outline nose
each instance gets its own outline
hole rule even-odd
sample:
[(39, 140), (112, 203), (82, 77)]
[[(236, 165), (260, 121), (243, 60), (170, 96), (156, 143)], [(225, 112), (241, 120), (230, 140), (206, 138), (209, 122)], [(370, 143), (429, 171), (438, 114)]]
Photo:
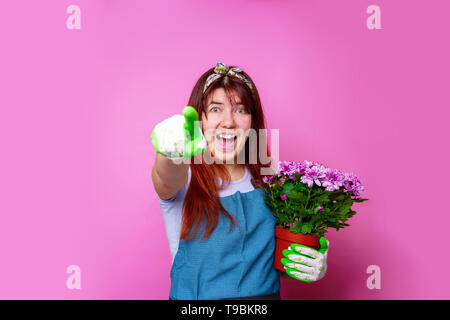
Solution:
[(228, 111), (223, 112), (221, 121), (221, 125), (222, 127), (231, 128), (236, 126), (236, 123), (233, 115), (231, 110), (226, 110)]

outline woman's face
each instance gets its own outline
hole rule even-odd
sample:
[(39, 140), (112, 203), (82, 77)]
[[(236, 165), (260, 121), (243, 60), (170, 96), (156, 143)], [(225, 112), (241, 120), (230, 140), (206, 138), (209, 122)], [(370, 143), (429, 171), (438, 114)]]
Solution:
[(210, 96), (207, 101), (204, 112), (202, 114), (202, 129), (208, 143), (208, 147), (213, 157), (226, 163), (235, 163), (237, 156), (242, 150), (248, 137), (248, 131), (251, 127), (252, 121), (252, 116), (247, 111), (240, 98), (234, 92), (232, 95), (233, 104), (231, 104), (223, 88), (217, 88)]

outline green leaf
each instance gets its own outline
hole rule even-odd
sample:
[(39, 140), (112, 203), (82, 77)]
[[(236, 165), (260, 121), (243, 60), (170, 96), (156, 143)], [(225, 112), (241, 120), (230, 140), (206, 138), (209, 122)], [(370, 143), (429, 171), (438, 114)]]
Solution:
[[(332, 191), (328, 191), (316, 185), (309, 189), (306, 185), (301, 183), (300, 178), (294, 180), (287, 179), (283, 186), (279, 186), (276, 182), (269, 191), (266, 188), (266, 195), (265, 200), (267, 205), (272, 211), (277, 220), (277, 224), (286, 228), (285, 224), (290, 224), (289, 230), (294, 233), (311, 234), (325, 234), (329, 228), (339, 229), (350, 225), (345, 222), (357, 213), (351, 207), (356, 202), (360, 203), (369, 200), (355, 197), (352, 192), (343, 192), (343, 189)], [(290, 196), (285, 200), (280, 200), (281, 194), (287, 194)], [(318, 211), (317, 206), (322, 206), (324, 210)]]
[(352, 200), (355, 202), (356, 202), (360, 203), (368, 200), (370, 199), (362, 198), (357, 198)]
[(291, 190), (295, 189), (294, 188), (294, 184), (291, 182), (287, 182), (285, 183), (284, 183), (282, 187), (284, 195), (285, 194), (290, 194)]
[(327, 202), (329, 201), (329, 197), (328, 194), (319, 194), (312, 197), (311, 198), (311, 199), (318, 203)]
[(299, 192), (307, 192), (308, 190), (308, 186), (302, 183), (297, 184), (295, 186), (295, 190)]
[(305, 199), (305, 198), (303, 194), (298, 192), (294, 190), (292, 190), (289, 194), (289, 198), (293, 201), (299, 202), (303, 202)]
[(301, 233), (301, 231), (302, 225), (300, 223), (296, 223), (294, 226), (290, 227), (289, 231), (291, 231), (293, 233)]
[(311, 223), (305, 223), (301, 225), (301, 233), (303, 234), (307, 234), (311, 233), (312, 227)]

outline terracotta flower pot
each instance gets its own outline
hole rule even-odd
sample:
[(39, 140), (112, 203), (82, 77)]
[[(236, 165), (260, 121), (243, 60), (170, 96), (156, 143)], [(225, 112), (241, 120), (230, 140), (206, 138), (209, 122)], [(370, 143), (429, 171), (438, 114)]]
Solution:
[(283, 250), (287, 249), (293, 243), (301, 244), (315, 249), (319, 249), (320, 245), (320, 241), (321, 236), (317, 235), (304, 235), (299, 233), (295, 234), (285, 229), (276, 226), (275, 229), (276, 244), (275, 257), (274, 265), (276, 269), (285, 272), (284, 266), (281, 262), (281, 260), (284, 256), (283, 255)]

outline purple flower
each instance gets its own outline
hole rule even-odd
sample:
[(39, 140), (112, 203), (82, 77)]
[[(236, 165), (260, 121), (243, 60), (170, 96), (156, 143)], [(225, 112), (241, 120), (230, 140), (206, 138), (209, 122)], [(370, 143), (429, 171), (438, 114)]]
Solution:
[(345, 175), (339, 171), (334, 169), (329, 169), (328, 167), (325, 171), (325, 178), (323, 179), (322, 186), (326, 188), (327, 191), (332, 191), (337, 190), (341, 187), (342, 187), (344, 183)]
[(320, 205), (317, 209), (320, 211), (323, 211), (323, 207), (321, 206)]
[(278, 185), (283, 186), (287, 178), (294, 180), (296, 179), (297, 173), (300, 177), (300, 182), (307, 185), (310, 189), (315, 184), (323, 188), (328, 191), (334, 191), (343, 188), (345, 193), (351, 191), (355, 196), (359, 196), (364, 191), (364, 187), (359, 179), (352, 173), (344, 173), (338, 170), (329, 168), (318, 162), (304, 160), (303, 162), (283, 161), (278, 161), (278, 168), (274, 176), (267, 176), (267, 177), (262, 180), (265, 182), (273, 181), (273, 177), (275, 176), (279, 178)]
[(287, 198), (288, 198), (288, 194), (283, 194), (282, 196), (281, 194), (281, 199), (284, 200)]
[(322, 166), (317, 166), (315, 165), (311, 167), (306, 169), (304, 174), (301, 178), (302, 183), (303, 183), (307, 184), (310, 189), (314, 183), (314, 182), (319, 186), (321, 186), (321, 180), (325, 178), (325, 172), (326, 168)]
[(303, 166), (300, 164), (296, 164), (292, 165), (289, 172), (288, 171), (288, 175), (291, 179), (295, 179), (296, 178), (296, 174), (303, 175), (305, 170), (305, 166)]
[(355, 196), (359, 196), (364, 190), (364, 187), (359, 179), (352, 173), (347, 173), (346, 172), (345, 177), (343, 184), (345, 189), (344, 192), (347, 192), (352, 191)]
[(279, 161), (278, 166), (277, 174), (279, 178), (280, 177), (282, 176), (286, 173), (290, 171), (290, 168), (293, 163), (294, 162), (288, 161)]
[(267, 184), (267, 183), (272, 181), (273, 180), (273, 176), (264, 176), (262, 179), (263, 182)]

